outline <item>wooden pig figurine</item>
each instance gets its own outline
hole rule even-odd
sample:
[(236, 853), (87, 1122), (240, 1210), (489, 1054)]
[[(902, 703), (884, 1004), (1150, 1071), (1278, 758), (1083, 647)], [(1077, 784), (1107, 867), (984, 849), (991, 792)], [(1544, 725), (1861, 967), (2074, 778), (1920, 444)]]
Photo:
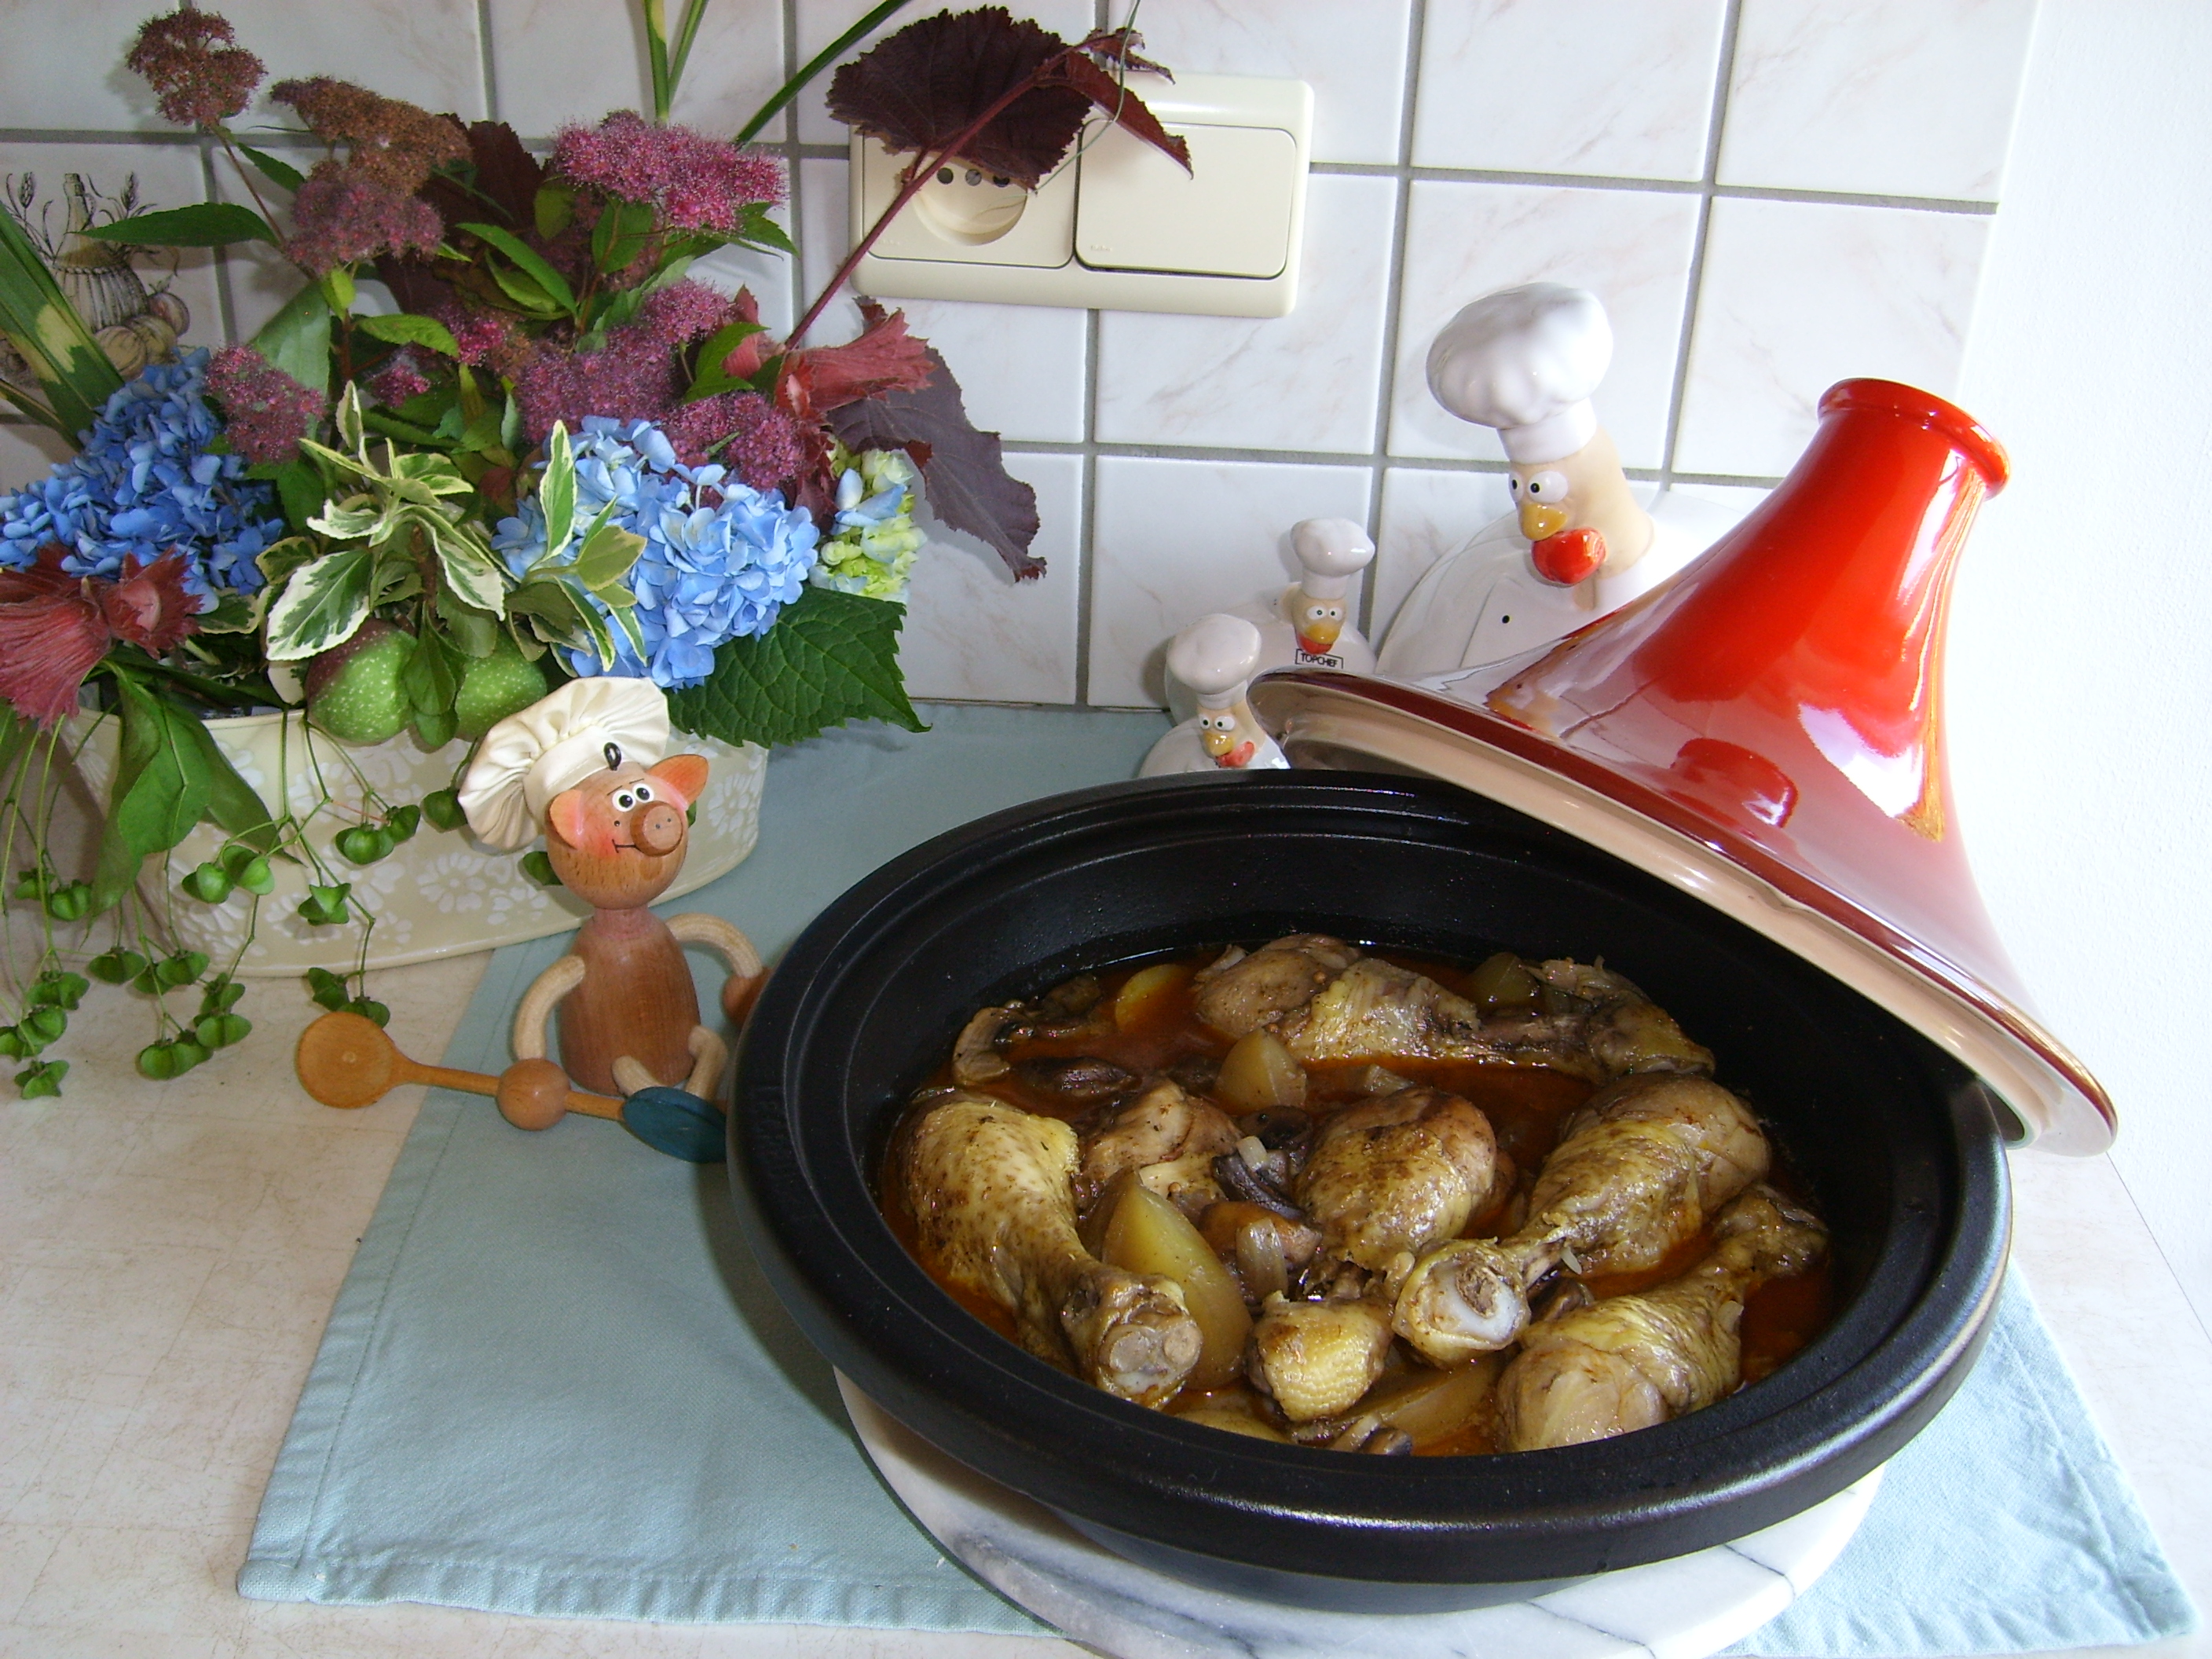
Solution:
[[(707, 1162), (719, 1156), (719, 1118), (710, 1103), (728, 1055), (722, 1040), (702, 1024), (684, 943), (710, 946), (732, 969), (721, 996), (725, 1013), (739, 1021), (763, 981), (761, 959), (743, 933), (720, 918), (697, 913), (663, 921), (648, 908), (678, 878), (688, 844), (688, 810), (704, 788), (709, 763), (696, 753), (650, 760), (666, 739), (665, 702), (649, 681), (592, 679), (573, 682), (489, 733), (462, 795), (472, 824), (484, 838), (514, 844), (518, 805), (525, 833), (542, 820), (549, 859), (563, 885), (594, 908), (568, 951), (534, 980), (517, 1009), (512, 1043), (517, 1060), (501, 1074), (497, 1099), (501, 1114), (520, 1128), (545, 1128), (565, 1115), (569, 1085), (627, 1097), (623, 1117), (635, 1132), (662, 1150)], [(557, 1008), (561, 1064), (546, 1058), (545, 1021)]]

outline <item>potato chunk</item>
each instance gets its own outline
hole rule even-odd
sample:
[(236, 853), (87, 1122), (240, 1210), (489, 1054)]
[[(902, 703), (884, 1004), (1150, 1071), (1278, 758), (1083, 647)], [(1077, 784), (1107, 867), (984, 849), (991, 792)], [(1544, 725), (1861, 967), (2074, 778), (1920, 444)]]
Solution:
[(1102, 1238), (1101, 1260), (1130, 1272), (1172, 1279), (1182, 1289), (1186, 1306), (1199, 1327), (1203, 1340), (1200, 1358), (1189, 1376), (1192, 1386), (1219, 1388), (1237, 1376), (1252, 1320), (1232, 1276), (1197, 1230), (1174, 1204), (1138, 1182), (1131, 1182), (1115, 1201)]

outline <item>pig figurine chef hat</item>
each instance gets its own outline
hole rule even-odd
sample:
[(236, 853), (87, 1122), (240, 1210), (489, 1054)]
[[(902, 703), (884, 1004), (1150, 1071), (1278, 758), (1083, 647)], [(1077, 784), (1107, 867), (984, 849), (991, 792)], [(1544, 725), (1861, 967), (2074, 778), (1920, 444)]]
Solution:
[(1609, 365), (1613, 337), (1601, 303), (1587, 290), (1557, 283), (1539, 283), (1495, 292), (1464, 307), (1438, 334), (1427, 357), (1427, 378), (1433, 394), (1443, 407), (1468, 422), (1498, 428), (1509, 461), (1530, 464), (1561, 459), (1586, 446), (1598, 428), (1590, 398)]
[(1299, 521), (1292, 529), (1292, 547), (1304, 573), (1298, 586), (1310, 599), (1327, 600), (1345, 598), (1353, 579), (1375, 557), (1375, 544), (1360, 525), (1346, 519), (1316, 519)]
[(664, 757), (671, 729), (665, 695), (652, 680), (605, 676), (575, 679), (489, 728), (471, 763), (458, 798), (471, 827), (479, 838), (495, 848), (519, 848), (536, 836), (548, 805), (556, 796), (609, 765), (610, 745), (623, 758), (649, 767)]
[(1169, 648), (1169, 671), (1194, 692), (1200, 709), (1216, 712), (1233, 708), (1258, 665), (1263, 641), (1259, 629), (1253, 623), (1231, 614), (1214, 614), (1200, 618), (1177, 635)]

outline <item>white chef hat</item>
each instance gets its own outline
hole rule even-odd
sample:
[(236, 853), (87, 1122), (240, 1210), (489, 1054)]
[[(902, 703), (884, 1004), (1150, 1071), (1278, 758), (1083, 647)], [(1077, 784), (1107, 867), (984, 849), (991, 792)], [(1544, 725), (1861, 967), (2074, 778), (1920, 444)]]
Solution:
[(1510, 461), (1532, 463), (1559, 459), (1582, 448), (1596, 432), (1596, 416), (1589, 401), (1609, 364), (1613, 340), (1603, 306), (1587, 290), (1557, 283), (1539, 283), (1496, 292), (1464, 307), (1438, 334), (1428, 356), (1427, 375), (1431, 392), (1443, 407), (1467, 421), (1498, 428)]
[(605, 676), (574, 679), (529, 707), (493, 725), (481, 744), (459, 793), (459, 802), (472, 830), (485, 842), (501, 848), (521, 847), (537, 834), (551, 799), (609, 765), (608, 745), (614, 745), (622, 757), (649, 767), (663, 757), (671, 731), (665, 694), (648, 678)]
[(1349, 591), (1352, 579), (1372, 560), (1376, 549), (1362, 526), (1348, 520), (1331, 518), (1304, 520), (1292, 528), (1292, 548), (1305, 573), (1299, 585), (1308, 597), (1317, 599), (1342, 599)]
[(1168, 655), (1169, 671), (1194, 692), (1200, 708), (1214, 712), (1231, 708), (1259, 665), (1262, 641), (1259, 628), (1244, 618), (1226, 613), (1205, 616), (1182, 630), (1171, 643)]

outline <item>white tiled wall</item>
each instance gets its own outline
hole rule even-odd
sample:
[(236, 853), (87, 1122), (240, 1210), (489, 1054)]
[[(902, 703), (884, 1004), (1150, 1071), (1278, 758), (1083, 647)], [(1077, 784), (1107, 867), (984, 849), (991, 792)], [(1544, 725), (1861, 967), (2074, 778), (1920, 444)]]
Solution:
[[(1298, 308), (1270, 322), (911, 301), (909, 319), (951, 362), (977, 423), (1006, 434), (1011, 468), (1038, 489), (1046, 578), (1018, 585), (971, 539), (942, 532), (918, 569), (904, 651), (913, 689), (925, 696), (1129, 705), (1158, 702), (1164, 641), (1196, 614), (1266, 594), (1289, 579), (1288, 527), (1315, 514), (1363, 520), (1379, 540), (1364, 619), (1379, 634), (1419, 573), (1504, 506), (1495, 437), (1443, 414), (1427, 396), (1421, 368), (1434, 330), (1462, 304), (1496, 287), (1547, 277), (1592, 288), (1609, 307), (1618, 349), (1598, 405), (1634, 475), (1745, 505), (1793, 462), (1827, 383), (1877, 373), (1952, 392), (2000, 189), (2035, 0), (1146, 0), (1140, 21), (1152, 54), (1180, 71), (1301, 76), (1316, 88), (1315, 159)], [(647, 97), (643, 49), (623, 0), (362, 0), (349, 8), (232, 0), (222, 9), (276, 73), (334, 72), (470, 118), (491, 112), (532, 139)], [(166, 135), (120, 54), (150, 1), (75, 0), (64, 29), (44, 0), (0, 0), (0, 173), (89, 171), (111, 189), (135, 170), (143, 194), (171, 206), (210, 188), (196, 146)], [(725, 132), (867, 9), (868, 0), (713, 0), (678, 105), (678, 118)], [(727, 256), (713, 274), (755, 286), (770, 324), (785, 326), (846, 252), (844, 133), (823, 108), (824, 78), (765, 133), (793, 161), (799, 260)], [(189, 263), (175, 277), (201, 341), (252, 326), (283, 298), (283, 279), (242, 259)], [(1124, 0), (1042, 0), (1014, 9), (1070, 38), (1121, 15)], [(15, 482), (40, 451), (33, 434), (0, 425), (0, 481)], [(848, 335), (857, 313), (842, 303), (817, 328), (817, 341)]]

